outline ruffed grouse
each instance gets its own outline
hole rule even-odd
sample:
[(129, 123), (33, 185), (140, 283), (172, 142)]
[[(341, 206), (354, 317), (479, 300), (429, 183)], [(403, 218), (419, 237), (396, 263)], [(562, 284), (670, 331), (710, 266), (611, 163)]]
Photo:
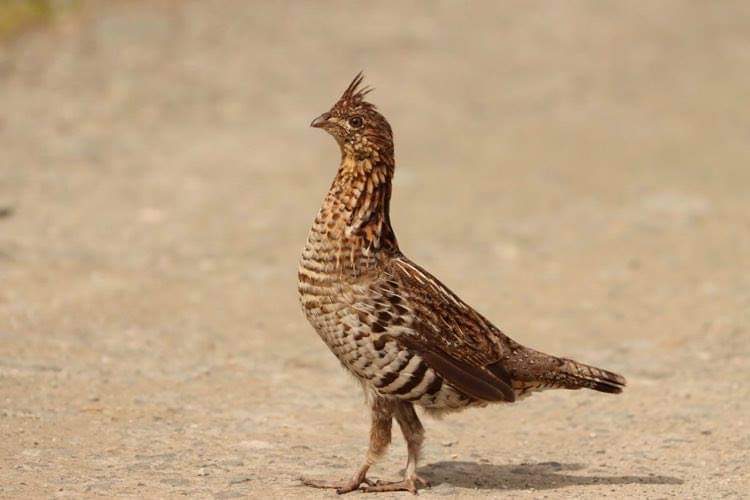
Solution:
[[(420, 406), (430, 413), (441, 413), (494, 403), (511, 403), (541, 389), (589, 389), (618, 394), (626, 383), (623, 376), (566, 359), (544, 354), (513, 341), (430, 274), (401, 253), (388, 215), (394, 165), (393, 131), (384, 117), (364, 98), (372, 89), (359, 87), (364, 77), (359, 73), (331, 109), (314, 120), (311, 125), (331, 133), (341, 149), (341, 164), (308, 236), (299, 267), (299, 293), (302, 306), (310, 323), (347, 370), (361, 382), (372, 409), (370, 444), (364, 463), (349, 480), (333, 483), (303, 478), (305, 485), (336, 488), (340, 494), (361, 488), (366, 491), (415, 491), (428, 483), (417, 474), (417, 464), (424, 431), (413, 406)], [(408, 459), (403, 480), (389, 483), (374, 482), (365, 477), (369, 468), (390, 444), (392, 420), (395, 416), (407, 444)]]

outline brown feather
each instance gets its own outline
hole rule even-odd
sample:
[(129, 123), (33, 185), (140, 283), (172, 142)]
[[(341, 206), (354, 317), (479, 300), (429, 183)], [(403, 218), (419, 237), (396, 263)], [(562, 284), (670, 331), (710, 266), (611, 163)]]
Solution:
[(399, 342), (420, 355), (427, 363), (431, 367), (455, 387), (467, 395), (478, 400), (492, 402), (504, 401), (509, 402), (515, 401), (515, 394), (509, 383), (480, 368), (467, 363), (448, 354), (438, 348), (427, 346), (423, 346), (408, 336), (398, 338)]

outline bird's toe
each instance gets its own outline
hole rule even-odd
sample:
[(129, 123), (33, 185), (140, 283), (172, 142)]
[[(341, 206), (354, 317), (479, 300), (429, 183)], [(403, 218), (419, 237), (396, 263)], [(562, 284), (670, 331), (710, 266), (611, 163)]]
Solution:
[(418, 485), (424, 487), (429, 487), (429, 482), (418, 476), (413, 476), (415, 477), (406, 478), (400, 481), (387, 482), (377, 481), (374, 485), (363, 487), (362, 491), (370, 493), (379, 492), (384, 492), (407, 491), (415, 495), (418, 495)]

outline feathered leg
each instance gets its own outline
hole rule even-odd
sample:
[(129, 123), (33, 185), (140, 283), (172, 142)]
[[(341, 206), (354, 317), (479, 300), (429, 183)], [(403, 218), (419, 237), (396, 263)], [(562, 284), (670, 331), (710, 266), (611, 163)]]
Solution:
[(418, 486), (429, 487), (431, 483), (416, 474), (418, 460), (424, 439), (424, 429), (414, 409), (413, 404), (406, 402), (397, 402), (395, 406), (395, 417), (400, 427), (407, 445), (408, 457), (403, 480), (389, 483), (381, 482), (365, 487), (363, 491), (370, 492), (395, 491), (408, 491), (416, 495)]
[(374, 398), (372, 406), (372, 416), (369, 447), (364, 463), (349, 480), (339, 481), (324, 481), (312, 479), (302, 478), (303, 484), (319, 488), (335, 488), (339, 494), (347, 493), (359, 489), (361, 485), (374, 486), (374, 482), (366, 478), (367, 470), (383, 455), (391, 441), (392, 422), (394, 410), (393, 404), (381, 398)]

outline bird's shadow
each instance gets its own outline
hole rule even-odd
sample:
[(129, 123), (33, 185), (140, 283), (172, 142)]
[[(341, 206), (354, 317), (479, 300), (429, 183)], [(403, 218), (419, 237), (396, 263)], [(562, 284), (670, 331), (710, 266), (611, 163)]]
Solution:
[(556, 462), (547, 462), (535, 464), (500, 465), (462, 461), (452, 462), (443, 461), (430, 464), (420, 468), (418, 472), (434, 486), (448, 484), (456, 487), (485, 489), (516, 490), (535, 489), (539, 490), (560, 488), (568, 486), (613, 485), (638, 484), (677, 485), (684, 483), (680, 478), (650, 474), (645, 476), (577, 475), (567, 474), (563, 472), (584, 470), (585, 466), (578, 464), (564, 464)]

